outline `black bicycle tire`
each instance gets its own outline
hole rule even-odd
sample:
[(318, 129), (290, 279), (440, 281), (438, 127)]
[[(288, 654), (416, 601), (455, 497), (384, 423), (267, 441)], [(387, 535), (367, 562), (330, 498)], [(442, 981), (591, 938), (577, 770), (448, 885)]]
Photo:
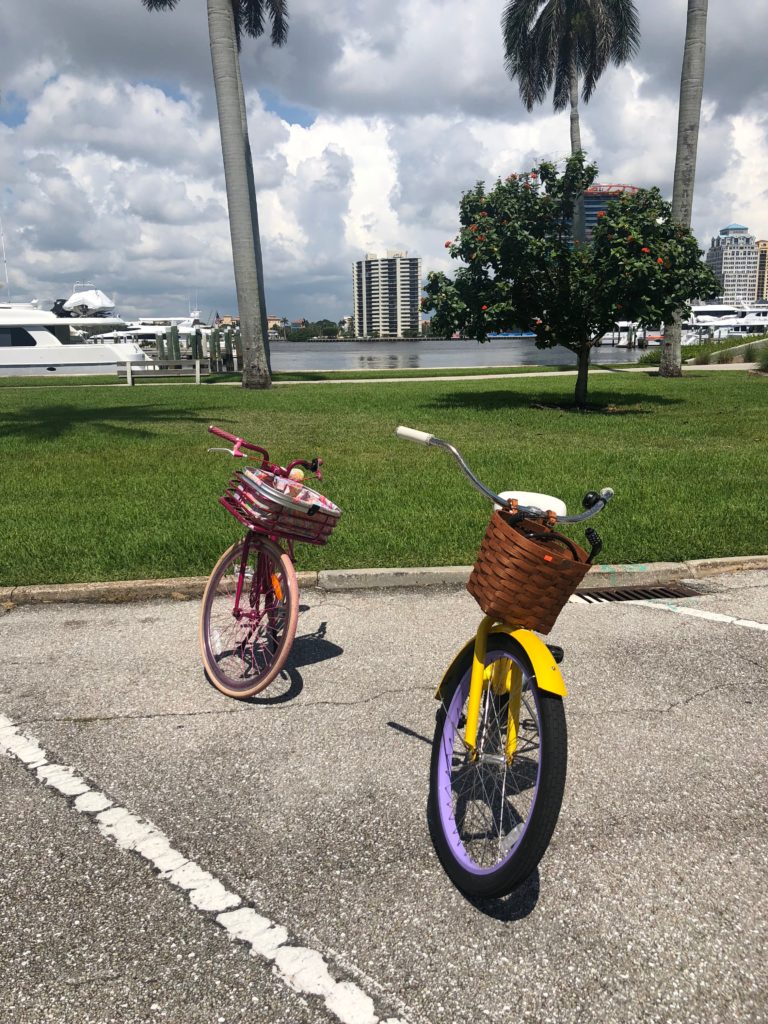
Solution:
[[(431, 838), (441, 865), (457, 887), (467, 895), (478, 898), (500, 898), (506, 896), (525, 881), (535, 870), (548, 847), (558, 819), (564, 792), (567, 764), (567, 733), (563, 703), (559, 696), (536, 687), (535, 697), (539, 711), (539, 724), (541, 736), (541, 765), (536, 797), (524, 835), (513, 855), (496, 870), (480, 875), (468, 871), (458, 861), (445, 834), (438, 806), (438, 764), (447, 712), (456, 690), (471, 668), (474, 649), (469, 648), (452, 667), (441, 689), (441, 706), (437, 713), (431, 760), (427, 816)], [(510, 654), (533, 676), (532, 666), (521, 644), (506, 633), (492, 633), (488, 639), (488, 655)]]

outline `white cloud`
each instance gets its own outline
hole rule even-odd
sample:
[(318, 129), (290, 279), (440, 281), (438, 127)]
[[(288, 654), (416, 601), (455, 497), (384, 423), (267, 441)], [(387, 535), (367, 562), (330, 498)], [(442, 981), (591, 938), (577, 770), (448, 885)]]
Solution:
[[(443, 242), (455, 234), (460, 193), (474, 184), (568, 153), (568, 114), (553, 115), (549, 102), (528, 115), (504, 72), (497, 0), (412, 0), (291, 0), (289, 44), (277, 51), (265, 40), (245, 41), (242, 56), (270, 312), (296, 317), (342, 316), (351, 306), (350, 263), (364, 252), (403, 248), (422, 257), (424, 268), (450, 268)], [(235, 309), (229, 233), (205, 16), (188, 0), (169, 15), (147, 13), (138, 0), (105, 8), (102, 0), (78, 0), (42, 7), (5, 0), (0, 11), (0, 51), (5, 69), (0, 114), (0, 197), (14, 297), (58, 297), (78, 279), (91, 276), (128, 313), (183, 310), (196, 290), (204, 311)], [(709, 47), (693, 226), (702, 243), (731, 219), (741, 221), (762, 237), (768, 236), (768, 197), (764, 181), (768, 152), (763, 44), (764, 2), (710, 5)], [(582, 137), (603, 179), (658, 186), (670, 194), (686, 0), (643, 0), (640, 10), (642, 47), (633, 67), (607, 71), (582, 116)]]

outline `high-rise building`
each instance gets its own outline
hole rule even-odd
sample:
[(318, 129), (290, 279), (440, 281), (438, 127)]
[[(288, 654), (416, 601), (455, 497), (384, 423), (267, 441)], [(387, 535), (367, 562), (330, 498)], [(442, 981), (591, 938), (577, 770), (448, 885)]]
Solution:
[(756, 243), (758, 255), (757, 286), (755, 296), (756, 301), (761, 302), (768, 302), (768, 240), (758, 240)]
[(419, 308), (421, 273), (421, 260), (417, 257), (409, 257), (406, 251), (388, 251), (385, 257), (369, 254), (353, 265), (353, 309), (355, 336), (360, 337), (401, 337), (407, 334), (419, 335)]
[(638, 191), (638, 187), (624, 184), (605, 184), (595, 183), (584, 191), (584, 205), (586, 236), (587, 241), (591, 239), (592, 232), (597, 222), (598, 214), (602, 212), (606, 212), (610, 203), (625, 193), (634, 193)]
[(719, 236), (712, 238), (710, 247), (705, 256), (706, 262), (721, 282), (722, 290), (721, 298), (724, 303), (739, 301), (747, 303), (754, 302), (758, 289), (758, 275), (759, 251), (754, 236), (750, 235), (747, 226), (733, 223), (720, 230)]

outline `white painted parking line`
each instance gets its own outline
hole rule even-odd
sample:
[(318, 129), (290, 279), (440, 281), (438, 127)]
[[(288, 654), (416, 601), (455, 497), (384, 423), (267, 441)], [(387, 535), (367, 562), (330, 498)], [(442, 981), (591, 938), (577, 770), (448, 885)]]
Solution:
[(632, 603), (638, 605), (673, 612), (710, 621), (736, 625), (736, 626), (764, 631), (768, 631), (768, 624), (710, 611), (691, 606), (684, 606), (664, 601), (641, 600)]
[[(741, 627), (755, 629), (768, 632), (768, 623), (731, 616), (687, 605), (681, 605), (659, 599), (653, 600), (640, 600), (623, 601), (622, 604), (630, 604), (634, 606), (642, 606), (667, 611), (720, 623), (731, 624)], [(568, 598), (570, 603), (585, 605), (591, 605), (594, 603), (586, 600), (577, 593)]]
[[(95, 789), (70, 766), (51, 763), (35, 738), (25, 734), (7, 717), (0, 715), (0, 752), (18, 760), (46, 786), (72, 799), (72, 807), (95, 822), (100, 833), (124, 850), (135, 852), (159, 872), (160, 879), (186, 892), (189, 903), (196, 911), (216, 914), (215, 920), (231, 937), (249, 947), (251, 955), (272, 963), (275, 975), (296, 993), (321, 997), (329, 1013), (345, 1024), (408, 1024), (409, 1017), (381, 1019), (376, 1015), (374, 1000), (355, 982), (335, 980), (323, 955), (316, 950), (290, 944), (288, 931), (247, 905), (239, 895), (228, 890), (211, 874), (176, 850), (161, 830), (137, 817), (124, 807), (115, 806), (109, 797)], [(372, 979), (367, 979), (371, 988), (382, 990)], [(352, 968), (354, 974), (365, 977), (359, 970)]]

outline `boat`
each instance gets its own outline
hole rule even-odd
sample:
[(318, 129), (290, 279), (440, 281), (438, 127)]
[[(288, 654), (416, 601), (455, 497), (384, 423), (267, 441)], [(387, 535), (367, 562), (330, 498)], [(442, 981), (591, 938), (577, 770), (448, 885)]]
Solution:
[(144, 348), (155, 348), (158, 337), (167, 340), (170, 336), (170, 328), (176, 328), (181, 354), (189, 354), (192, 349), (192, 339), (195, 334), (207, 344), (212, 328), (200, 320), (200, 310), (193, 310), (186, 316), (176, 316), (144, 317), (125, 323), (122, 328), (118, 328), (103, 335), (104, 340), (128, 341), (133, 339)]
[(106, 294), (91, 283), (76, 282), (69, 298), (65, 300), (58, 300), (53, 309), (61, 316), (66, 315), (77, 318), (92, 317), (107, 317), (115, 311), (115, 304)]
[(752, 307), (728, 316), (699, 317), (689, 326), (702, 336), (716, 340), (725, 338), (745, 336), (756, 334), (768, 333), (768, 307)]
[(118, 317), (96, 316), (61, 316), (52, 310), (42, 309), (34, 302), (0, 303), (0, 376), (7, 376), (103, 374), (114, 373), (126, 363), (144, 363), (148, 357), (134, 340), (100, 340), (100, 331), (126, 327), (125, 322)]

